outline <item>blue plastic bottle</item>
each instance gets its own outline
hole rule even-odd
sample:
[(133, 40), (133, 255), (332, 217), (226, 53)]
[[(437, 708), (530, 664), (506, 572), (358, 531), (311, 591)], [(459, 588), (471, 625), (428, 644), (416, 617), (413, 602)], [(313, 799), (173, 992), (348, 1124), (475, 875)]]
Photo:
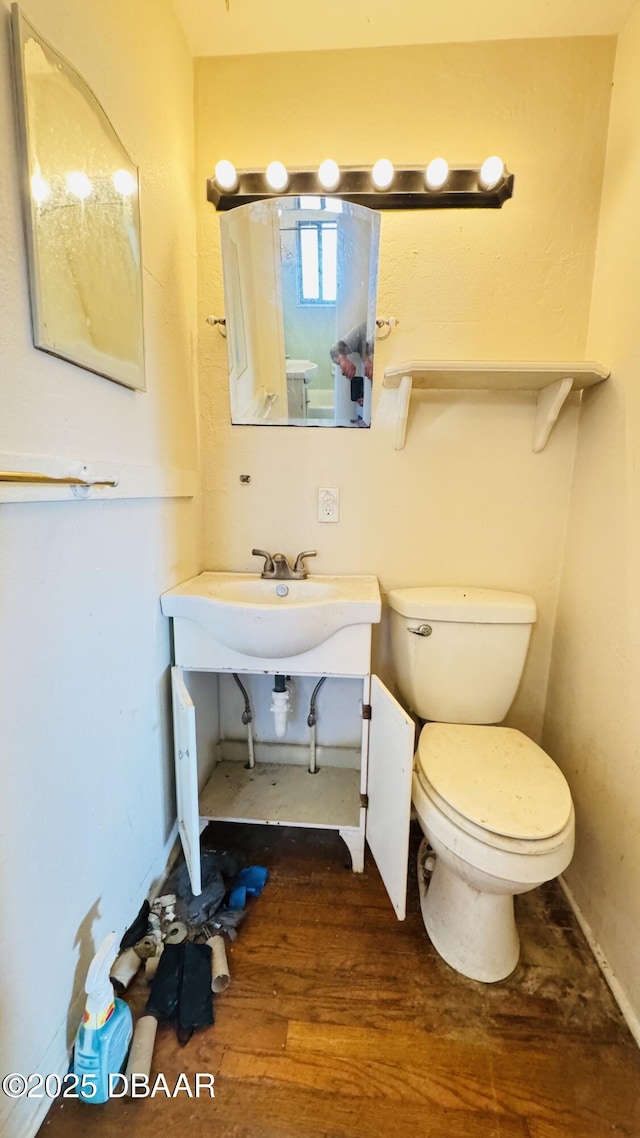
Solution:
[(132, 1014), (126, 1003), (115, 996), (108, 974), (115, 955), (116, 932), (113, 932), (105, 939), (92, 961), (88, 971), (85, 988), (87, 1000), (82, 1023), (78, 1031), (75, 1043), (72, 1070), (78, 1078), (76, 1092), (83, 1101), (94, 1103), (105, 1103), (109, 1097), (109, 1076), (120, 1072), (124, 1066), (132, 1035)]

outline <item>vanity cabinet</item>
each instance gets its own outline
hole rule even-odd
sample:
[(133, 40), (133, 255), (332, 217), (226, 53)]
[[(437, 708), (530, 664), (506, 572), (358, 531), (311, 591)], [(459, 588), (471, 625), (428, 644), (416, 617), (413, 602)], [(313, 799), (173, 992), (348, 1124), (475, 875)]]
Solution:
[[(287, 659), (270, 660), (237, 653), (218, 642), (194, 620), (173, 617), (175, 665), (172, 669), (172, 685), (178, 826), (194, 894), (200, 893), (200, 834), (210, 820), (219, 820), (337, 830), (350, 850), (353, 872), (363, 872), (365, 840), (370, 848), (399, 919), (405, 918), (408, 845), (415, 724), (377, 677), (370, 674), (371, 625), (343, 628), (314, 649)], [(276, 675), (286, 676), (292, 690), (292, 710), (285, 737), (279, 740), (270, 726), (268, 699)], [(309, 694), (323, 677), (327, 680), (317, 697), (318, 721), (317, 773), (309, 773)], [(254, 722), (251, 726), (256, 766), (247, 767), (249, 748), (246, 725), (240, 726), (244, 700), (233, 674), (250, 692)], [(330, 746), (320, 742), (329, 728)]]
[(285, 362), (286, 366), (288, 414), (289, 419), (303, 422), (307, 419), (309, 399), (307, 387), (318, 370), (318, 365), (311, 360), (291, 359), (287, 358)]

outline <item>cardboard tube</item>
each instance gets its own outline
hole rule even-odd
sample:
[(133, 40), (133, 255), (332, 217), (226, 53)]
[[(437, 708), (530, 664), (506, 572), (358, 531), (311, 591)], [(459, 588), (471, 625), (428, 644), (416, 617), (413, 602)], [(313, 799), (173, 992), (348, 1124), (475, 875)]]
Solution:
[(230, 981), (230, 977), (224, 942), (224, 937), (217, 935), (208, 939), (206, 943), (208, 944), (212, 951), (211, 963), (212, 967), (212, 991), (215, 993), (220, 993), (224, 991), (229, 987)]
[(135, 951), (143, 962), (153, 956), (155, 956), (158, 942), (154, 936), (149, 934), (143, 938), (133, 946)]
[(136, 1024), (125, 1074), (127, 1079), (128, 1093), (131, 1094), (131, 1076), (135, 1074), (149, 1076), (153, 1054), (158, 1023), (154, 1015), (147, 1015), (140, 1018)]
[(164, 945), (161, 941), (157, 947), (155, 956), (148, 958), (145, 962), (145, 978), (147, 983), (151, 984), (155, 976), (159, 964), (160, 958), (164, 949)]
[(114, 964), (110, 973), (110, 979), (117, 991), (124, 991), (136, 974), (141, 964), (141, 959), (133, 948), (129, 948), (119, 955)]

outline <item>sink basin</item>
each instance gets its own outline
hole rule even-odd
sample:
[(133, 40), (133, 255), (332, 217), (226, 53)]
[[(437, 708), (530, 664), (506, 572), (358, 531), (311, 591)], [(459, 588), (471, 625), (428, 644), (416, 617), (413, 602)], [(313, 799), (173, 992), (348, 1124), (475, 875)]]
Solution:
[(285, 362), (287, 378), (295, 379), (301, 378), (308, 382), (312, 376), (314, 376), (318, 369), (318, 365), (307, 359), (291, 359), (287, 358)]
[(381, 602), (377, 578), (373, 576), (311, 576), (303, 580), (266, 580), (251, 574), (205, 572), (164, 593), (161, 598), (162, 612), (168, 616), (185, 618), (197, 623), (219, 642), (239, 653), (260, 658), (285, 658), (309, 651), (343, 628), (353, 625), (378, 623), (381, 616)]

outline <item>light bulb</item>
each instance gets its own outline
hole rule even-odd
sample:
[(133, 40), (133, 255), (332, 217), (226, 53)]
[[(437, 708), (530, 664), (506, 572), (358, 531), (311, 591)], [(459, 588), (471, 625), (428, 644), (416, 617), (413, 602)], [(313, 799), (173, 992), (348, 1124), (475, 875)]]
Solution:
[(44, 179), (38, 170), (32, 175), (31, 182), (31, 188), (33, 199), (40, 206), (50, 195), (50, 187), (48, 182)]
[(321, 184), (326, 190), (332, 190), (336, 188), (340, 180), (340, 168), (334, 160), (330, 159), (326, 159), (320, 165), (318, 171), (318, 177)]
[(216, 165), (214, 174), (214, 178), (219, 188), (230, 192), (236, 189), (238, 184), (235, 166), (229, 160), (220, 160)]
[(267, 182), (271, 188), (276, 191), (280, 191), (285, 189), (288, 183), (288, 174), (285, 166), (280, 161), (275, 161), (270, 163), (266, 170), (266, 178)]
[(390, 160), (384, 158), (378, 160), (373, 167), (372, 172), (372, 180), (375, 187), (381, 190), (386, 189), (391, 185), (394, 175), (394, 167)]
[(442, 188), (448, 179), (449, 173), (449, 167), (447, 161), (443, 158), (439, 157), (430, 161), (425, 172), (425, 180), (429, 189), (436, 190)]
[(85, 199), (92, 193), (92, 184), (87, 175), (79, 171), (74, 171), (67, 174), (66, 179), (67, 188), (69, 192), (81, 200)]
[(130, 196), (134, 194), (137, 187), (137, 183), (135, 177), (128, 171), (124, 169), (119, 169), (114, 172), (112, 176), (112, 180), (115, 190), (123, 196)]
[(504, 165), (503, 160), (499, 157), (495, 155), (487, 158), (483, 163), (480, 172), (479, 181), (483, 188), (489, 190), (495, 187), (502, 178), (504, 173)]

